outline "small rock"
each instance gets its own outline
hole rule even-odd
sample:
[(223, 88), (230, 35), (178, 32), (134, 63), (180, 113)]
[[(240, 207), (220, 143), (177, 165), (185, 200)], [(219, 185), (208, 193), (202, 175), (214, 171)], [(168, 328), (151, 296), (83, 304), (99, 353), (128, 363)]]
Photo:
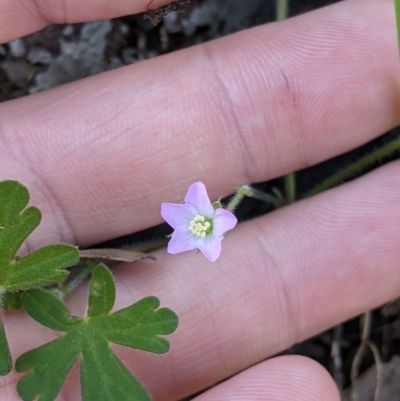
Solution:
[(8, 43), (11, 55), (15, 57), (20, 57), (24, 55), (26, 51), (25, 45), (22, 39), (17, 39), (10, 42)]
[(62, 33), (65, 36), (71, 36), (73, 33), (74, 29), (72, 25), (67, 25), (63, 28)]
[(47, 50), (41, 48), (35, 47), (30, 50), (30, 51), (28, 55), (28, 61), (29, 61), (34, 64), (38, 63), (45, 64), (50, 64), (52, 61), (53, 57), (51, 53)]
[(20, 85), (27, 82), (32, 78), (36, 71), (35, 67), (30, 64), (30, 63), (22, 61), (14, 60), (9, 60), (3, 63), (3, 68), (9, 80), (14, 83)]

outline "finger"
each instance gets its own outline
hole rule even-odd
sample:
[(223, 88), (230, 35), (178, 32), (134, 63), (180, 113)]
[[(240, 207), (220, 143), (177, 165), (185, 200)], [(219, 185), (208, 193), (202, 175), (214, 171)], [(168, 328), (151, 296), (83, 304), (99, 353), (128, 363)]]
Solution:
[[(118, 291), (116, 311), (147, 295), (156, 295), (164, 305), (176, 311), (180, 319), (178, 330), (170, 338), (172, 349), (166, 356), (151, 355), (117, 346), (117, 351), (127, 365), (144, 383), (157, 400), (172, 401), (206, 388), (248, 367), (332, 326), (400, 296), (400, 248), (398, 242), (400, 235), (400, 209), (397, 202), (400, 197), (400, 161), (386, 166), (357, 180), (239, 226), (228, 234), (219, 260), (211, 265), (203, 256), (192, 253), (168, 256), (164, 250), (155, 253), (158, 262), (140, 262), (132, 266), (122, 265), (114, 269)], [(12, 315), (7, 321), (7, 333), (15, 356), (54, 337), (54, 332), (41, 328), (20, 315)], [(72, 313), (78, 315), (84, 314), (87, 296), (85, 288), (81, 288), (71, 300)], [(65, 394), (77, 395), (79, 391), (76, 387), (77, 375), (71, 377), (72, 384), (64, 388)], [(28, 338), (23, 337), (27, 331), (31, 334)], [(19, 329), (25, 324), (26, 331)]]
[[(150, 0), (115, 0), (111, 1), (103, 0), (86, 0), (82, 1), (76, 0), (0, 0), (0, 43), (4, 43), (16, 38), (20, 37), (39, 30), (50, 24), (59, 24), (84, 22), (117, 17), (125, 15), (138, 13), (146, 10)], [(152, 8), (156, 8), (164, 4), (168, 3), (168, 0), (161, 0), (152, 2)]]
[(311, 360), (302, 357), (292, 356), (285, 356), (283, 357), (275, 358), (252, 367), (201, 395), (193, 400), (196, 401), (285, 401), (289, 400), (296, 401), (339, 401), (340, 399), (337, 388), (330, 375), (322, 367)]
[[(33, 193), (32, 203), (40, 207), (44, 213), (43, 225), (35, 233), (34, 246), (56, 239), (86, 245), (136, 231), (160, 222), (160, 204), (164, 201), (175, 201), (183, 197), (191, 182), (203, 180), (214, 199), (230, 193), (235, 185), (266, 180), (316, 163), (357, 146), (384, 132), (397, 122), (399, 85), (397, 46), (392, 5), (390, 1), (361, 0), (344, 2), (279, 24), (257, 28), (217, 41), (97, 76), (38, 95), (4, 104), (0, 108), (1, 134), (0, 177), (20, 179)], [(371, 62), (371, 54), (378, 62)]]

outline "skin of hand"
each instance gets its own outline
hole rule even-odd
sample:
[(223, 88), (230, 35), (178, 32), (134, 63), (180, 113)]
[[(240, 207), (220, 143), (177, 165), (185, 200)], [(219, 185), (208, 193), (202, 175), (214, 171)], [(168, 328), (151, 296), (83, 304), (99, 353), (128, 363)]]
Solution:
[[(209, 43), (105, 73), (35, 95), (0, 104), (0, 179), (17, 179), (29, 188), (32, 195), (31, 203), (43, 210), (43, 222), (26, 244), (26, 252), (48, 242), (67, 242), (85, 246), (136, 231), (160, 223), (160, 202), (173, 202), (184, 195), (191, 182), (204, 181), (212, 198), (228, 195), (235, 185), (267, 180), (312, 165), (361, 145), (399, 124), (399, 65), (393, 2), (388, 0), (348, 0), (289, 20), (250, 29)], [(297, 355), (269, 358), (294, 344), (400, 295), (400, 162), (393, 162), (349, 183), (238, 226), (227, 236), (220, 259), (214, 265), (193, 252), (169, 256), (164, 249), (154, 253), (158, 260), (113, 268), (118, 288), (116, 310), (148, 295), (155, 295), (180, 316), (180, 328), (170, 337), (172, 349), (165, 357), (115, 348), (130, 370), (146, 385), (156, 401), (173, 401), (229, 378), (196, 398), (200, 401), (237, 400), (298, 400), (339, 401), (339, 394), (329, 374), (315, 362)], [(0, 38), (2, 43), (38, 30), (51, 23), (72, 23), (120, 16), (146, 10), (148, 0), (0, 0)], [(57, 336), (22, 313), (8, 313), (6, 327), (14, 357)], [(80, 400), (78, 370), (76, 365), (56, 400)], [(15, 388), (18, 373), (0, 378), (0, 400), (19, 401)], [(75, 314), (85, 313), (86, 289), (81, 288), (69, 299), (68, 305)]]

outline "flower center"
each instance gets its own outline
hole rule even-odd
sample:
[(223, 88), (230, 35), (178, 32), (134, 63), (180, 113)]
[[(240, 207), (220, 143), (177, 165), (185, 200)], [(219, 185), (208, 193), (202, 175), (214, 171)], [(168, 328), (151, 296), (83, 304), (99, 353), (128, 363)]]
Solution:
[(212, 229), (212, 219), (205, 217), (201, 215), (196, 215), (191, 221), (189, 225), (189, 231), (193, 233), (195, 235), (202, 238), (211, 233)]

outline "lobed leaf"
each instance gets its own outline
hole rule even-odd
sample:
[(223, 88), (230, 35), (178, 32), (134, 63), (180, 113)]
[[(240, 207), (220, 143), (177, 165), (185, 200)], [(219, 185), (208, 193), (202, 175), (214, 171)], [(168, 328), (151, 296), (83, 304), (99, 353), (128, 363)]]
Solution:
[(41, 289), (34, 289), (24, 293), (22, 299), (23, 306), (27, 313), (34, 319), (43, 325), (57, 331), (68, 331), (70, 327), (79, 323), (81, 319), (79, 318), (72, 318), (68, 309), (58, 297), (52, 293)]
[(4, 328), (3, 317), (4, 319), (3, 312), (4, 311), (1, 311), (0, 334), (0, 375), (6, 375), (11, 371), (12, 367), (12, 360), (11, 355), (8, 344)]
[[(63, 269), (77, 263), (79, 259), (79, 253), (76, 247), (61, 244), (51, 245), (41, 248), (23, 257), (16, 256), (17, 252), (25, 240), (39, 224), (41, 219), (41, 213), (37, 208), (33, 207), (26, 208), (29, 201), (29, 194), (27, 189), (17, 181), (0, 181), (0, 306), (3, 307), (4, 302), (16, 308), (18, 307), (18, 297), (7, 296), (12, 291), (19, 291), (54, 283), (63, 280), (69, 273)], [(3, 324), (1, 321), (0, 334), (0, 375), (6, 375), (11, 369), (12, 361)], [(1, 310), (1, 320), (3, 315)]]
[(38, 348), (32, 350), (20, 356), (17, 360), (15, 368), (17, 372), (21, 372), (30, 371), (30, 373), (18, 381), (17, 388), (18, 393), (24, 401), (38, 400), (39, 401), (51, 401), (55, 399), (60, 391), (68, 373), (72, 367), (81, 349), (79, 330), (74, 330), (57, 339)]
[(92, 325), (87, 324), (85, 334), (82, 338), (82, 355), (80, 367), (80, 371), (83, 400), (92, 401), (151, 401), (151, 397), (146, 390), (135, 378), (118, 359), (112, 351), (107, 340), (100, 331)]
[(51, 244), (43, 247), (31, 253), (24, 257), (10, 263), (9, 273), (7, 278), (3, 283), (4, 288), (8, 290), (17, 290), (34, 288), (50, 284), (64, 280), (68, 275), (68, 271), (64, 269), (77, 263), (79, 259), (79, 252), (77, 248), (73, 246), (64, 244)]
[(23, 290), (53, 283), (63, 280), (68, 274), (64, 268), (77, 263), (79, 259), (79, 252), (77, 248), (69, 245), (56, 244), (43, 247), (21, 258), (16, 256), (17, 251), (26, 239), (38, 225), (41, 219), (41, 213), (36, 207), (30, 207), (24, 210), (29, 200), (29, 193), (23, 185), (15, 181), (1, 181), (0, 186), (0, 290), (7, 291)]
[[(41, 213), (36, 207), (31, 207), (16, 215), (18, 219), (13, 216), (2, 216), (4, 217), (3, 221), (0, 221), (0, 266), (1, 270), (13, 268), (9, 263), (3, 266), (2, 260), (8, 262), (14, 259), (16, 253), (26, 239), (39, 224), (41, 220)], [(4, 205), (0, 202), (0, 214), (5, 212)], [(10, 212), (14, 210), (13, 208), (9, 208)], [(2, 200), (0, 192), (0, 201)], [(0, 181), (0, 189), (2, 184)], [(5, 217), (11, 217), (8, 219)]]
[(67, 375), (75, 360), (80, 357), (80, 368), (82, 395), (84, 401), (151, 401), (151, 397), (144, 388), (131, 374), (111, 350), (110, 343), (112, 342), (156, 353), (166, 352), (169, 348), (169, 342), (160, 336), (171, 333), (177, 328), (178, 318), (174, 312), (165, 308), (158, 309), (161, 303), (154, 297), (148, 297), (127, 308), (113, 314), (108, 314), (113, 305), (115, 297), (115, 286), (112, 275), (105, 265), (100, 265), (95, 268), (89, 287), (89, 309), (87, 318), (71, 317), (69, 311), (54, 294), (38, 289), (25, 292), (22, 298), (23, 306), (32, 317), (47, 327), (66, 332), (64, 336), (50, 343), (28, 352), (18, 358), (16, 368), (18, 372), (29, 372), (20, 381), (17, 388), (23, 400), (30, 401), (38, 397), (38, 401), (51, 401), (56, 398)]
[(94, 271), (89, 286), (89, 302), (88, 316), (92, 317), (103, 314), (107, 315), (113, 306), (115, 301), (115, 287), (113, 278), (111, 272), (105, 266), (100, 264)]
[(159, 309), (160, 303), (156, 297), (147, 297), (132, 305), (109, 316), (103, 315), (93, 319), (93, 324), (101, 330), (108, 340), (114, 343), (159, 354), (166, 353), (169, 349), (169, 342), (161, 336), (171, 334), (176, 330), (178, 323), (178, 318), (176, 314), (169, 309), (163, 308)]

